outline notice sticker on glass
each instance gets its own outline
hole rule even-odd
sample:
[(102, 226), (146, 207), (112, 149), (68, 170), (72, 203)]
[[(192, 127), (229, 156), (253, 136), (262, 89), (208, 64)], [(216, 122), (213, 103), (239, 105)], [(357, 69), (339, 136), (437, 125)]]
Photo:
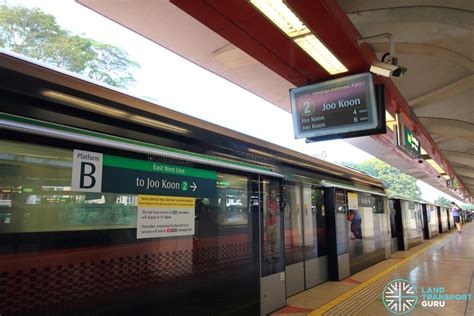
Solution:
[(163, 237), (170, 237), (190, 235), (194, 235), (195, 231), (194, 223), (195, 217), (195, 198), (185, 197), (159, 196), (149, 195), (138, 195), (138, 201), (137, 224), (137, 239)]
[(353, 193), (349, 192), (347, 193), (348, 203), (348, 208), (351, 209), (357, 209), (359, 208), (358, 201), (358, 195), (357, 193)]

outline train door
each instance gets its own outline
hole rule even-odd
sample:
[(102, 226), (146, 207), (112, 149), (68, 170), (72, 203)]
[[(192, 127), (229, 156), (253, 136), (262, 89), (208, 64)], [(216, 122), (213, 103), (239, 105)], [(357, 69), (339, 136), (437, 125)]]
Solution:
[(283, 207), (285, 221), (284, 225), (285, 237), (285, 261), (286, 283), (286, 296), (289, 297), (305, 290), (304, 244), (303, 219), (303, 207), (302, 200), (301, 183), (297, 182), (286, 182), (284, 185), (284, 209)]
[(308, 184), (303, 184), (303, 217), (304, 225), (303, 229), (304, 233), (305, 287), (307, 289), (328, 280), (328, 266), (326, 242), (324, 192), (322, 188), (315, 187)]
[(260, 240), (262, 241), (261, 245), (261, 315), (265, 315), (286, 305), (285, 284), (285, 268), (284, 264), (283, 231), (284, 216), (282, 211), (281, 182), (277, 180), (261, 179), (258, 184), (258, 188), (254, 186), (254, 195), (258, 195), (261, 215), (260, 228), (261, 226)]
[[(400, 214), (400, 200), (394, 201), (396, 200), (390, 199), (388, 202), (388, 207), (390, 223), (391, 239), (391, 252), (393, 253), (399, 250), (403, 250), (403, 247), (400, 247), (399, 243), (400, 243), (399, 233), (397, 228), (402, 226), (398, 223), (397, 211), (397, 207), (398, 207), (398, 211)], [(403, 240), (403, 234), (402, 236), (401, 240), (402, 238)]]
[(324, 201), (324, 193), (322, 189), (315, 187), (310, 184), (293, 183), (285, 182), (284, 199), (285, 237), (285, 260), (286, 282), (286, 295), (288, 297), (312, 287), (327, 280), (328, 278), (326, 235), (326, 217)]

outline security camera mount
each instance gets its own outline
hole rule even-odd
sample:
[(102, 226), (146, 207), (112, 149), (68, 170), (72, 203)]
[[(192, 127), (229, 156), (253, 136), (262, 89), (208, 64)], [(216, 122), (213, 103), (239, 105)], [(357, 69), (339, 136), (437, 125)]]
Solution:
[(370, 43), (377, 42), (381, 39), (388, 39), (389, 41), (389, 53), (384, 55), (382, 59), (382, 62), (386, 62), (392, 64), (393, 64), (392, 60), (394, 57), (396, 61), (395, 52), (395, 44), (393, 39), (393, 35), (390, 33), (383, 33), (376, 35), (372, 36), (358, 39), (357, 43), (360, 45), (363, 43)]
[(381, 61), (374, 61), (371, 66), (371, 72), (384, 76), (389, 77), (399, 77), (407, 71), (406, 68), (402, 67), (398, 65), (398, 59), (395, 55), (395, 45), (392, 33), (385, 33), (377, 35), (358, 39), (358, 44), (378, 42), (381, 39), (388, 39), (389, 43), (389, 52), (384, 54)]

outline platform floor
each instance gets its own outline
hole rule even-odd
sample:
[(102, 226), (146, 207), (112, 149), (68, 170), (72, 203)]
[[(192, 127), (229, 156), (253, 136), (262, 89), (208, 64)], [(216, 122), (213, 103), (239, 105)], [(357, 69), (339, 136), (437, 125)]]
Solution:
[(474, 294), (474, 224), (470, 223), (463, 226), (462, 235), (453, 230), (405, 251), (400, 251), (392, 254), (392, 258), (379, 263), (344, 280), (337, 282), (330, 281), (298, 294), (288, 299), (288, 306), (271, 314), (280, 316), (327, 315), (396, 315), (386, 308), (382, 300), (382, 293), (386, 285), (393, 280), (401, 278), (409, 281), (418, 289), (418, 303), (414, 309), (404, 315), (474, 315), (474, 295), (471, 300), (447, 300), (444, 307), (423, 307), (421, 293), (429, 288), (440, 287), (444, 288), (445, 293), (460, 294)]

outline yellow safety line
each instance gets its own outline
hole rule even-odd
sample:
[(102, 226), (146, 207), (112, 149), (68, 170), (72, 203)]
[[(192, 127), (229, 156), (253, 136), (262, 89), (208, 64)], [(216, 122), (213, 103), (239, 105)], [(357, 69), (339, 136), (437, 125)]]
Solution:
[(366, 288), (387, 274), (394, 270), (408, 261), (415, 256), (422, 252), (432, 248), (436, 245), (443, 241), (454, 232), (451, 232), (451, 234), (446, 235), (442, 238), (438, 240), (431, 245), (419, 250), (413, 254), (402, 260), (398, 263), (391, 267), (381, 272), (344, 293), (325, 304), (314, 310), (308, 316), (319, 316), (328, 311), (337, 305), (348, 299), (355, 294)]

